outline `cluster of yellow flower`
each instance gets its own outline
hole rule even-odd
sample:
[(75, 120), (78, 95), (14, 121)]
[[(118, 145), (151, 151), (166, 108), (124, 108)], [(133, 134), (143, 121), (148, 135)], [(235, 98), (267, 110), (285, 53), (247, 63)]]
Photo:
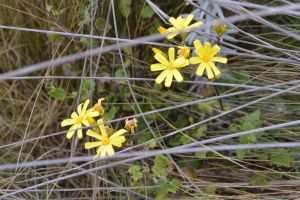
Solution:
[[(194, 43), (196, 57), (190, 57), (190, 48), (186, 46), (178, 46), (177, 57), (175, 57), (175, 48), (168, 48), (168, 55), (156, 48), (152, 49), (155, 54), (154, 57), (159, 63), (152, 64), (150, 68), (152, 72), (153, 71), (162, 71), (156, 79), (156, 83), (161, 84), (165, 79), (165, 86), (170, 87), (174, 76), (177, 82), (183, 82), (183, 77), (180, 72), (180, 69), (189, 65), (190, 64), (199, 64), (196, 73), (199, 76), (203, 76), (205, 70), (206, 70), (207, 78), (212, 79), (221, 75), (220, 70), (216, 66), (214, 62), (227, 63), (227, 58), (215, 56), (220, 52), (221, 48), (217, 45), (212, 46), (210, 42), (205, 42), (204, 45), (198, 40), (196, 40), (192, 43)], [(201, 26), (203, 24), (200, 21), (193, 24), (189, 25), (192, 20), (194, 16), (189, 14), (186, 18), (180, 16), (176, 18), (171, 17), (169, 21), (173, 26), (167, 29), (161, 26), (158, 29), (159, 32), (163, 34), (167, 34), (167, 39), (172, 41), (174, 37), (180, 33), (183, 40), (185, 40), (186, 36), (186, 32), (193, 28)]]
[[(106, 113), (101, 103), (105, 98), (101, 98), (92, 108), (88, 109), (88, 106), (91, 100), (87, 99), (84, 103), (79, 104), (77, 108), (77, 112), (75, 111), (71, 114), (71, 118), (63, 120), (61, 124), (62, 127), (67, 126), (71, 126), (67, 133), (66, 138), (71, 139), (76, 131), (78, 139), (83, 139), (83, 133), (82, 128), (85, 126), (90, 126), (90, 129), (87, 130), (86, 135), (94, 138), (99, 141), (91, 142), (85, 142), (85, 149), (89, 149), (91, 148), (98, 147), (96, 156), (104, 157), (106, 155), (113, 155), (115, 152), (113, 146), (122, 147), (122, 145), (126, 139), (124, 135), (129, 129), (133, 134), (135, 129), (137, 126), (137, 119), (125, 120), (125, 129), (121, 129), (115, 132), (108, 126), (104, 126), (104, 120), (103, 115)], [(100, 117), (96, 123), (95, 117)]]

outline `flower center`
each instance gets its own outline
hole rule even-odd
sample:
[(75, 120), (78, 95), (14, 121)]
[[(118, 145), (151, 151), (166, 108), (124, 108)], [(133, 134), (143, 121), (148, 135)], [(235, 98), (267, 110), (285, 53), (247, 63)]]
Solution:
[(84, 116), (81, 115), (76, 118), (76, 123), (82, 123)]
[(202, 60), (205, 62), (209, 62), (211, 58), (212, 57), (208, 54), (205, 54), (202, 56)]
[(174, 68), (174, 67), (173, 63), (169, 63), (169, 65), (167, 66), (169, 70), (173, 70)]
[(110, 142), (109, 138), (105, 137), (107, 138), (103, 138), (102, 143), (102, 145), (108, 145)]

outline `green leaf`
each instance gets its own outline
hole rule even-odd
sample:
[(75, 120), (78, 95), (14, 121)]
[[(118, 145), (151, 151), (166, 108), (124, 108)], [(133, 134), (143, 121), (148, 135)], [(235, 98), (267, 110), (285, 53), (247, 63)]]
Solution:
[(131, 177), (132, 177), (134, 181), (138, 181), (139, 180), (143, 177), (143, 173), (141, 171), (141, 167), (138, 165), (134, 165), (130, 166), (130, 167), (128, 171), (131, 175)]
[(256, 141), (256, 136), (253, 134), (248, 134), (250, 135), (246, 135), (239, 137), (239, 140), (242, 145), (243, 144), (255, 143), (257, 140)]
[(203, 125), (201, 126), (197, 129), (195, 133), (194, 133), (191, 135), (195, 138), (194, 139), (198, 140), (203, 136), (205, 131), (207, 131), (207, 125)]
[(115, 71), (115, 77), (125, 77), (125, 74), (122, 68), (118, 69)]
[(182, 135), (180, 139), (180, 142), (183, 144), (188, 144), (193, 142), (193, 139), (187, 135)]
[(259, 159), (262, 160), (268, 160), (269, 158), (269, 154), (265, 152), (257, 152), (256, 154)]
[(115, 115), (117, 112), (117, 108), (114, 106), (112, 107), (111, 108), (108, 112), (105, 113), (104, 117), (106, 120), (110, 120), (114, 119)]
[(240, 130), (245, 131), (255, 129), (256, 127), (254, 123), (255, 122), (247, 121), (243, 121), (241, 125), (237, 127), (241, 128), (240, 129)]
[(151, 149), (155, 148), (156, 146), (157, 148), (157, 142), (152, 138), (149, 142), (148, 147)]
[(267, 185), (268, 183), (267, 179), (262, 175), (260, 174), (255, 174), (255, 175), (251, 177), (249, 182), (250, 182), (251, 185)]
[(166, 195), (170, 193), (176, 193), (178, 190), (180, 186), (180, 181), (177, 179), (173, 179), (170, 181), (164, 180), (160, 179), (162, 180), (159, 180), (159, 184), (160, 186), (158, 190), (157, 189), (157, 194), (156, 199), (165, 199)]
[(277, 180), (282, 180), (283, 174), (284, 173), (278, 172), (273, 172), (271, 175), (272, 179)]
[[(95, 88), (95, 85), (93, 81), (92, 80), (84, 80), (82, 82), (82, 86), (81, 86), (82, 88), (81, 95), (80, 99), (83, 100), (87, 99), (89, 94), (90, 89), (93, 92)], [(91, 85), (90, 83), (92, 81)]]
[(154, 162), (154, 167), (153, 165), (152, 170), (154, 174), (155, 175), (159, 177), (167, 175), (167, 173), (171, 171), (171, 169), (169, 165), (170, 163), (170, 161), (168, 157), (161, 155), (159, 155), (155, 157)]
[[(105, 28), (106, 20), (101, 17), (100, 17), (96, 19), (95, 24), (98, 29), (98, 30), (103, 31), (105, 30)], [(106, 27), (106, 31), (107, 33), (111, 28), (112, 26), (108, 23)]]
[(170, 146), (175, 147), (181, 145), (182, 143), (180, 139), (181, 139), (181, 135), (179, 135), (177, 134), (176, 136), (172, 137), (169, 139), (167, 141)]
[(72, 93), (71, 91), (70, 98), (74, 99), (78, 94), (78, 92), (74, 91)]
[(118, 6), (117, 6), (119, 11), (123, 16), (124, 17), (128, 17), (131, 12), (131, 8), (130, 7), (132, 0), (117, 0), (119, 1)]
[(236, 151), (236, 155), (237, 159), (241, 160), (245, 160), (244, 159), (246, 152), (245, 150), (236, 150), (235, 153)]
[(154, 161), (154, 165), (156, 166), (165, 167), (169, 164), (170, 164), (170, 161), (168, 157), (167, 156), (159, 155), (155, 157)]
[(91, 46), (96, 47), (98, 43), (98, 41), (94, 39), (85, 37), (82, 37), (80, 40), (80, 41), (83, 45), (88, 46), (93, 45)]
[(53, 87), (48, 93), (49, 96), (55, 98), (57, 100), (62, 100), (64, 99), (66, 95), (64, 89), (60, 88), (57, 88)]
[(52, 43), (54, 44), (58, 44), (62, 42), (64, 38), (61, 36), (62, 35), (48, 33), (47, 36), (48, 40)]
[(238, 132), (238, 124), (237, 123), (233, 123), (231, 124), (230, 124), (228, 128), (230, 132)]
[(195, 155), (197, 158), (206, 158), (207, 152), (196, 152)]
[(278, 150), (274, 150), (271, 155), (271, 163), (274, 165), (281, 166), (290, 167), (292, 160), (292, 158), (289, 152), (287, 151), (289, 150), (283, 149), (276, 149)]
[(141, 17), (146, 18), (151, 18), (153, 16), (154, 12), (152, 8), (148, 6), (147, 6), (143, 7), (143, 8), (141, 12)]
[(210, 185), (206, 187), (205, 186), (204, 190), (206, 194), (214, 195), (216, 193), (216, 189), (218, 188), (214, 187), (216, 186)]
[(259, 110), (257, 110), (253, 112), (244, 117), (243, 116), (243, 120), (252, 122), (256, 121), (259, 121), (261, 116), (261, 111)]

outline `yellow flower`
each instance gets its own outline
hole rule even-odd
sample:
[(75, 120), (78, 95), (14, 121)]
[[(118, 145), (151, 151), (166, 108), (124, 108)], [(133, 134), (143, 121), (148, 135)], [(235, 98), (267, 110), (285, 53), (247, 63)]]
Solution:
[(169, 22), (174, 26), (167, 29), (168, 32), (172, 32), (171, 34), (167, 35), (167, 38), (170, 39), (174, 38), (179, 32), (183, 31), (187, 31), (193, 28), (194, 28), (198, 27), (202, 25), (202, 23), (203, 22), (199, 21), (193, 24), (189, 25), (192, 20), (194, 16), (190, 14), (185, 18), (184, 18), (180, 16), (175, 19), (174, 17), (169, 18)]
[(159, 25), (158, 30), (161, 34), (166, 34), (168, 32), (167, 29), (163, 28), (165, 27), (160, 26)]
[(115, 152), (113, 148), (113, 146), (122, 147), (122, 143), (126, 140), (124, 136), (121, 136), (128, 131), (124, 130), (126, 129), (121, 129), (109, 136), (103, 123), (103, 119), (101, 119), (97, 122), (101, 124), (99, 125), (100, 133), (95, 132), (91, 130), (87, 130), (87, 135), (99, 140), (100, 141), (94, 142), (86, 142), (85, 145), (85, 149), (89, 149), (91, 148), (98, 147), (96, 156), (105, 157), (103, 156), (109, 155), (113, 155)]
[(189, 57), (190, 53), (190, 48), (186, 46), (179, 46), (177, 51), (177, 55), (180, 57), (186, 58)]
[(82, 125), (88, 126), (90, 125), (87, 118), (92, 118), (98, 116), (99, 116), (99, 112), (95, 112), (90, 110), (87, 110), (88, 105), (90, 101), (88, 98), (84, 103), (85, 104), (81, 103), (77, 108), (77, 112), (78, 113), (74, 112), (71, 114), (71, 118), (63, 120), (61, 123), (62, 128), (63, 127), (72, 125), (67, 133), (66, 137), (69, 139), (73, 136), (76, 130), (77, 130), (77, 136), (80, 140), (83, 136), (82, 131)]
[(199, 40), (195, 40), (197, 41), (194, 41), (195, 51), (197, 55), (198, 56), (190, 58), (190, 63), (192, 64), (196, 64), (200, 63), (200, 64), (196, 72), (197, 76), (202, 76), (204, 72), (205, 69), (207, 74), (208, 79), (212, 79), (212, 78), (220, 76), (221, 74), (220, 70), (218, 69), (214, 63), (214, 62), (227, 63), (227, 58), (223, 57), (219, 57), (215, 56), (221, 49), (218, 45), (213, 45), (215, 46), (211, 47), (211, 43), (207, 42), (205, 42), (204, 47)]
[(174, 76), (177, 82), (182, 82), (183, 78), (180, 72), (179, 73), (179, 68), (185, 67), (185, 66), (189, 65), (189, 60), (182, 57), (175, 59), (175, 49), (173, 48), (169, 48), (168, 53), (168, 59), (161, 54), (155, 54), (154, 58), (160, 63), (152, 64), (150, 70), (153, 71), (162, 71), (160, 75), (157, 77), (155, 81), (159, 84), (165, 79), (165, 85), (166, 87), (170, 87), (172, 82), (173, 76)]

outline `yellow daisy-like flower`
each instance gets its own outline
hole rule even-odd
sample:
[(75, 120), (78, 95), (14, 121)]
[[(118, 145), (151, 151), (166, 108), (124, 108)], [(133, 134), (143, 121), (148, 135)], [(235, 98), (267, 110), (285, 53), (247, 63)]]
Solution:
[(207, 42), (205, 42), (204, 47), (199, 40), (195, 40), (197, 41), (194, 41), (195, 51), (197, 55), (198, 56), (190, 58), (190, 63), (193, 64), (200, 64), (196, 72), (197, 76), (202, 76), (205, 70), (208, 78), (209, 79), (220, 76), (221, 74), (220, 70), (218, 69), (214, 63), (214, 62), (227, 63), (227, 58), (223, 57), (219, 57), (215, 56), (221, 49), (218, 45), (213, 45), (215, 46), (211, 47), (211, 43)]
[(105, 157), (103, 156), (109, 155), (113, 155), (115, 152), (113, 148), (113, 146), (120, 147), (122, 147), (122, 143), (126, 140), (124, 136), (121, 136), (128, 131), (124, 130), (126, 129), (121, 129), (109, 136), (103, 123), (103, 119), (98, 120), (99, 125), (100, 133), (95, 132), (91, 130), (87, 130), (87, 135), (99, 140), (100, 141), (94, 142), (86, 142), (85, 145), (85, 149), (89, 149), (91, 148), (98, 147), (96, 156)]
[(71, 114), (71, 118), (63, 120), (61, 123), (62, 128), (63, 127), (72, 125), (67, 133), (66, 137), (69, 139), (73, 136), (76, 130), (77, 130), (77, 135), (78, 139), (81, 139), (83, 136), (82, 129), (81, 129), (83, 125), (88, 126), (90, 125), (88, 121), (88, 118), (91, 118), (99, 116), (99, 112), (96, 112), (89, 109), (88, 111), (87, 108), (90, 101), (88, 98), (84, 103), (85, 104), (81, 103), (77, 108), (77, 112), (78, 113), (74, 112)]
[(174, 26), (167, 29), (168, 32), (172, 32), (171, 34), (167, 35), (167, 38), (170, 39), (174, 38), (179, 32), (183, 31), (187, 31), (193, 28), (194, 28), (198, 27), (202, 25), (202, 23), (203, 22), (199, 21), (193, 24), (189, 25), (192, 20), (195, 17), (191, 14), (184, 18), (180, 16), (175, 19), (174, 17), (169, 18), (169, 22)]
[(186, 46), (179, 46), (177, 51), (177, 55), (180, 57), (182, 57), (186, 58), (190, 56), (190, 48)]
[(179, 69), (188, 65), (189, 65), (189, 60), (182, 57), (175, 59), (175, 49), (173, 48), (169, 48), (168, 53), (168, 59), (161, 54), (159, 54), (161, 53), (155, 54), (154, 58), (160, 63), (152, 64), (150, 70), (153, 71), (162, 71), (160, 75), (156, 78), (155, 82), (159, 84), (165, 80), (165, 85), (166, 87), (170, 87), (172, 82), (173, 76), (174, 76), (177, 82), (182, 82), (183, 78), (180, 72), (179, 73)]

